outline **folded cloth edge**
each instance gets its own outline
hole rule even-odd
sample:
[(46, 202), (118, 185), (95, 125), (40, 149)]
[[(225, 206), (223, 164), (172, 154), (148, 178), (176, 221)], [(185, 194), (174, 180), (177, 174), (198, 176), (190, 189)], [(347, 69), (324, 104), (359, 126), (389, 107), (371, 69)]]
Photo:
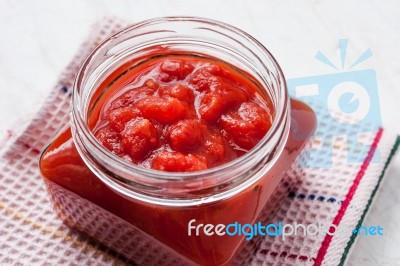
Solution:
[[(356, 228), (360, 227), (367, 216), (371, 207), (376, 199), (376, 196), (386, 172), (400, 145), (400, 135), (397, 135), (396, 139), (389, 156), (385, 163), (384, 167), (378, 179), (378, 181), (375, 187), (372, 192), (367, 204), (366, 205), (364, 210), (357, 224)], [(341, 258), (339, 264), (340, 265), (345, 265), (346, 262), (349, 258), (351, 253), (354, 248), (356, 241), (360, 238), (357, 238), (357, 234), (352, 234), (349, 240), (348, 241)]]

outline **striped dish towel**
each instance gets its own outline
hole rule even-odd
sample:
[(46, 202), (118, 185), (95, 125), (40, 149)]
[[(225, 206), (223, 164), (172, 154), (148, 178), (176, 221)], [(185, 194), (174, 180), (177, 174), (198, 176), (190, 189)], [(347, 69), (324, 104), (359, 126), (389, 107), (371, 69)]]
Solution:
[[(354, 230), (360, 227), (365, 216), (384, 176), (385, 171), (399, 144), (400, 140), (397, 136), (373, 125), (339, 126), (333, 130), (331, 125), (324, 123), (325, 118), (320, 116), (316, 137), (308, 149), (288, 172), (277, 189), (268, 212), (266, 222), (277, 224), (315, 224), (332, 225), (340, 228), (340, 234), (295, 235), (284, 238), (268, 236), (262, 239), (258, 244), (252, 256), (248, 258), (247, 265), (335, 265), (344, 263), (358, 234)], [(72, 84), (78, 68), (85, 57), (101, 39), (122, 27), (122, 23), (115, 19), (107, 19), (94, 26), (89, 37), (60, 77), (59, 81), (52, 89), (42, 108), (23, 129), (11, 131), (0, 148), (0, 265), (101, 265), (130, 264), (124, 257), (81, 234), (67, 227), (56, 217), (37, 167), (39, 153), (58, 131), (67, 124)], [(347, 135), (368, 132), (359, 136), (358, 140), (364, 148), (358, 149), (348, 145), (345, 139), (331, 137), (335, 130)], [(317, 114), (323, 113), (322, 108), (317, 104), (311, 103)], [(323, 162), (330, 167), (317, 168), (314, 164)]]

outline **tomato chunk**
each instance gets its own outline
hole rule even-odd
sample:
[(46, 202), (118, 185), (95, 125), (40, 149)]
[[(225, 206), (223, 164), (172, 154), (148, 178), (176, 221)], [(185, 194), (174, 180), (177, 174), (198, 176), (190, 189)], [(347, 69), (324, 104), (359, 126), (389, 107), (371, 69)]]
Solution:
[(196, 150), (202, 143), (203, 133), (203, 129), (204, 125), (203, 125), (197, 120), (181, 120), (176, 124), (170, 127), (169, 132), (169, 140), (171, 148), (177, 151), (188, 152)]
[(203, 67), (205, 68), (201, 68), (194, 73), (189, 82), (196, 90), (200, 92), (213, 90), (216, 86), (221, 85), (223, 82), (221, 78), (212, 74), (210, 71), (210, 68)]
[(120, 134), (116, 132), (109, 127), (106, 126), (98, 130), (95, 135), (96, 137), (103, 146), (115, 154), (121, 157), (124, 153), (123, 152), (122, 144), (121, 146)]
[(248, 95), (243, 91), (241, 89), (237, 89), (228, 85), (229, 86), (221, 86), (218, 90), (205, 94), (201, 101), (199, 109), (199, 113), (202, 119), (203, 119), (210, 123), (214, 123), (217, 122), (223, 113), (233, 107), (248, 99)]
[(118, 132), (120, 132), (124, 130), (127, 123), (140, 115), (140, 111), (137, 109), (132, 108), (128, 107), (122, 107), (124, 108), (120, 108), (112, 110), (107, 114), (107, 119), (111, 128)]
[(187, 172), (194, 171), (203, 170), (208, 168), (206, 162), (201, 158), (191, 154), (186, 154), (179, 152), (161, 152), (154, 159), (152, 163), (152, 168), (158, 170), (176, 172)]
[(228, 138), (243, 148), (248, 150), (254, 147), (264, 136), (267, 132), (271, 125), (272, 121), (271, 114), (254, 102), (244, 102), (237, 110), (233, 110), (222, 116), (219, 123), (222, 128), (226, 133)]
[(180, 101), (174, 98), (168, 98), (166, 99), (158, 97), (153, 96), (153, 97), (149, 96), (149, 97), (143, 99), (139, 101), (136, 106), (141, 112), (144, 118), (150, 118), (163, 123), (172, 123), (184, 118), (186, 114), (186, 109), (184, 104)]
[(138, 160), (142, 159), (152, 150), (158, 146), (158, 139), (155, 127), (151, 123), (148, 119), (143, 119), (127, 124), (126, 129), (122, 133), (121, 141), (124, 151), (134, 160)]
[(171, 97), (175, 98), (181, 101), (185, 102), (189, 104), (193, 104), (195, 98), (194, 93), (190, 88), (181, 84), (177, 84), (179, 85), (163, 87), (159, 91), (159, 95), (164, 98)]
[(132, 107), (135, 103), (141, 99), (145, 98), (154, 94), (154, 89), (153, 89), (146, 86), (143, 87), (131, 89), (126, 92), (112, 101), (109, 110), (113, 110), (118, 108), (127, 107)]
[(214, 130), (208, 133), (204, 142), (204, 146), (206, 151), (207, 157), (209, 164), (216, 165), (222, 164), (222, 163), (230, 161), (238, 157), (232, 148), (224, 138), (222, 134), (218, 130)]
[(168, 82), (174, 80), (174, 79), (181, 80), (185, 79), (187, 75), (191, 73), (193, 71), (194, 67), (193, 65), (182, 60), (165, 60), (160, 66), (161, 75), (160, 76), (161, 81)]

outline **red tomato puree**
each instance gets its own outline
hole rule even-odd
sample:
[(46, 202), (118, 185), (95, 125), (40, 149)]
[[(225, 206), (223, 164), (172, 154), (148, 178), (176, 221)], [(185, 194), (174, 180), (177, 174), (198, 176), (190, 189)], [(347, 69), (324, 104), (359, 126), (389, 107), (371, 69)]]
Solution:
[[(183, 54), (175, 55), (146, 57), (141, 61), (128, 62), (109, 73), (93, 95), (88, 111), (88, 126), (104, 147), (124, 160), (143, 167), (165, 171), (184, 172), (201, 170), (218, 166), (241, 156), (255, 146), (268, 131), (275, 116), (275, 112), (270, 96), (266, 94), (252, 76), (234, 66), (214, 58)], [(123, 196), (106, 185), (89, 169), (80, 156), (71, 137), (71, 128), (65, 128), (44, 151), (40, 161), (40, 168), (55, 207), (60, 217), (68, 224), (103, 242), (130, 259), (136, 260), (135, 246), (117, 233), (121, 230), (118, 224), (102, 217), (109, 217), (110, 213), (132, 226), (132, 232), (140, 232), (170, 250), (198, 265), (230, 265), (245, 242), (243, 235), (228, 236), (188, 235), (188, 222), (196, 218), (196, 224), (209, 223), (214, 225), (235, 223), (244, 224), (257, 222), (263, 209), (281, 178), (298, 155), (315, 128), (316, 122), (315, 115), (307, 105), (291, 99), (291, 120), (289, 135), (282, 152), (274, 163), (263, 176), (240, 192), (222, 200), (190, 206), (159, 205)], [(150, 247), (145, 246), (140, 241), (136, 244), (146, 250)]]
[(270, 99), (266, 99), (259, 94), (257, 84), (249, 77), (240, 72), (233, 66), (215, 59), (196, 56), (170, 55), (151, 59), (131, 69), (118, 78), (119, 86), (115, 85), (99, 112), (94, 131), (96, 138), (110, 151), (125, 160), (144, 167), (163, 171), (184, 172), (202, 170), (217, 166), (235, 159), (254, 147), (268, 131), (273, 120), (274, 112)]

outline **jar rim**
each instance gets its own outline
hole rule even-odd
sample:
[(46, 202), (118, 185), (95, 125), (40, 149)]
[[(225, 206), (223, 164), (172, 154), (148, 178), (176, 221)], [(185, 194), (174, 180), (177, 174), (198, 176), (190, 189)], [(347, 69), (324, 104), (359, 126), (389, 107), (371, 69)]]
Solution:
[[(271, 140), (274, 135), (278, 134), (280, 125), (288, 123), (289, 118), (289, 99), (284, 76), (282, 70), (274, 57), (262, 44), (249, 34), (235, 27), (225, 23), (210, 19), (198, 17), (184, 16), (174, 16), (170, 17), (161, 17), (147, 20), (133, 24), (122, 29), (104, 40), (91, 52), (82, 65), (77, 74), (74, 84), (72, 96), (72, 102), (77, 104), (72, 104), (71, 117), (71, 124), (73, 131), (74, 142), (89, 142), (83, 146), (91, 153), (101, 153), (105, 158), (118, 164), (121, 168), (129, 171), (134, 174), (148, 177), (161, 181), (188, 181), (213, 175), (214, 174), (236, 166), (239, 162), (246, 162), (256, 155), (263, 146)], [(87, 125), (86, 116), (87, 110), (83, 110), (80, 92), (80, 86), (82, 86), (82, 81), (86, 73), (86, 69), (101, 50), (101, 48), (107, 45), (114, 39), (119, 37), (127, 32), (151, 25), (172, 22), (191, 23), (193, 22), (226, 30), (245, 39), (256, 48), (272, 65), (280, 83), (279, 90), (279, 108), (275, 108), (275, 115), (271, 127), (263, 138), (250, 150), (238, 158), (231, 161), (215, 167), (203, 170), (191, 172), (168, 172), (145, 168), (125, 161), (109, 151), (101, 145)], [(78, 145), (77, 149), (81, 156), (84, 156), (83, 152)], [(265, 71), (271, 70), (261, 61)], [(79, 128), (79, 136), (75, 131)]]

